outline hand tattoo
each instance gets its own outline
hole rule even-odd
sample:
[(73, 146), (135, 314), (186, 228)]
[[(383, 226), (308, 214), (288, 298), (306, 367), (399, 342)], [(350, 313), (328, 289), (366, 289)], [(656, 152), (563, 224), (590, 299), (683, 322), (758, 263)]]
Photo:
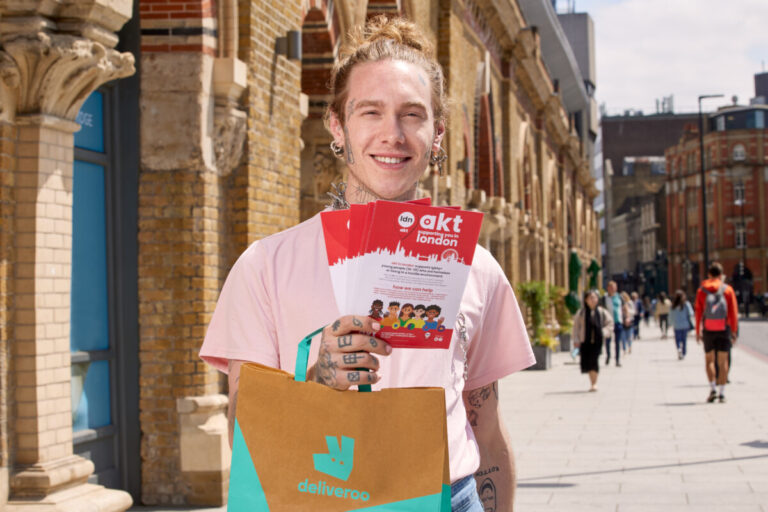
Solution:
[(336, 387), (337, 380), (336, 377), (336, 372), (337, 364), (333, 362), (332, 358), (325, 339), (322, 339), (319, 351), (318, 358), (315, 369), (314, 381), (330, 387)]
[(352, 336), (350, 335), (346, 335), (337, 338), (338, 342), (338, 347), (340, 348), (344, 348), (352, 345)]
[(359, 382), (360, 380), (360, 374), (359, 370), (354, 372), (348, 372), (348, 381), (351, 382)]
[(378, 343), (375, 337), (370, 337), (369, 340), (370, 345), (375, 348), (378, 346)]
[(363, 327), (363, 323), (358, 319), (355, 317), (354, 316), (352, 322), (355, 327)]
[(356, 353), (352, 353), (350, 354), (344, 354), (343, 357), (343, 361), (345, 364), (349, 364), (353, 365), (357, 363), (358, 359), (358, 354)]
[(337, 332), (339, 328), (341, 323), (340, 320), (336, 320), (333, 324), (332, 327), (332, 331)]

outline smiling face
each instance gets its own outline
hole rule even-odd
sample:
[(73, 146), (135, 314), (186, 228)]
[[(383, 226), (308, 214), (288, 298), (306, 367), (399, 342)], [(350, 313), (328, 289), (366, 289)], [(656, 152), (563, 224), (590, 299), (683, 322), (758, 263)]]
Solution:
[(345, 157), (349, 171), (347, 197), (350, 201), (359, 202), (374, 199), (371, 194), (383, 199), (405, 200), (414, 198), (417, 184), (429, 164), (430, 155), (438, 148), (444, 134), (444, 124), (435, 122), (432, 105), (431, 90), (426, 72), (417, 65), (397, 60), (360, 63), (352, 71), (349, 78), (343, 125), (336, 114), (331, 114), (330, 127), (336, 143), (345, 150)]

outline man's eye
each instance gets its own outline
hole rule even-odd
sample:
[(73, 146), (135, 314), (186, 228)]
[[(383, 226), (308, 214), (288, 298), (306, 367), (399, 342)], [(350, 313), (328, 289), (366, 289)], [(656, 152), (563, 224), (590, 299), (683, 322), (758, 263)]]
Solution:
[(376, 111), (371, 110), (369, 111), (365, 111), (364, 110), (363, 115), (376, 115), (379, 113)]

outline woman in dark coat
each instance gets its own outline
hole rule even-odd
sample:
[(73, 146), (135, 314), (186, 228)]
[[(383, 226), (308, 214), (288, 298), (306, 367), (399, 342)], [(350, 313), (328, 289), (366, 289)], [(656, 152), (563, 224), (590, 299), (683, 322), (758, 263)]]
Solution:
[(610, 337), (613, 332), (613, 321), (610, 314), (605, 309), (598, 305), (599, 298), (596, 290), (590, 290), (585, 293), (583, 306), (574, 317), (573, 328), (574, 345), (579, 348), (581, 372), (589, 374), (591, 386), (589, 391), (593, 392), (597, 390), (597, 380), (599, 369), (598, 361), (602, 348), (603, 340)]

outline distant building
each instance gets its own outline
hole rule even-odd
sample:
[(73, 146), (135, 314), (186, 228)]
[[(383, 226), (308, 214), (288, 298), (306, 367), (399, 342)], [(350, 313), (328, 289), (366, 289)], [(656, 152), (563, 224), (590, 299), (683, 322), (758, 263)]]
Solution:
[[(768, 130), (766, 124), (768, 104), (753, 104), (749, 106), (729, 106), (707, 116), (708, 132), (704, 134), (704, 155), (709, 261), (720, 261), (740, 297), (767, 291), (768, 271), (768, 210), (766, 203), (768, 192)], [(669, 173), (666, 186), (666, 199), (669, 218), (667, 225), (667, 242), (669, 249), (671, 287), (694, 291), (700, 280), (705, 277), (702, 211), (700, 160), (700, 142), (698, 128), (694, 125), (685, 132), (677, 144), (669, 148), (665, 153)]]
[[(602, 150), (604, 163), (605, 203), (604, 220), (605, 230), (604, 278), (616, 279), (621, 288), (636, 289), (642, 293), (653, 294), (666, 289), (667, 278), (664, 264), (667, 250), (663, 190), (666, 179), (665, 149), (678, 142), (686, 124), (697, 122), (697, 114), (673, 114), (666, 107), (656, 114), (644, 115), (627, 111), (624, 115), (601, 117)], [(630, 238), (618, 232), (629, 224), (623, 219), (613, 223), (613, 217), (621, 214), (638, 216), (637, 226), (644, 225), (643, 237), (638, 230)], [(626, 241), (629, 245), (626, 253), (632, 256), (628, 258), (614, 256), (616, 246), (620, 246)], [(672, 98), (664, 98), (664, 106), (671, 105)], [(613, 241), (614, 236), (621, 238), (618, 242)]]

